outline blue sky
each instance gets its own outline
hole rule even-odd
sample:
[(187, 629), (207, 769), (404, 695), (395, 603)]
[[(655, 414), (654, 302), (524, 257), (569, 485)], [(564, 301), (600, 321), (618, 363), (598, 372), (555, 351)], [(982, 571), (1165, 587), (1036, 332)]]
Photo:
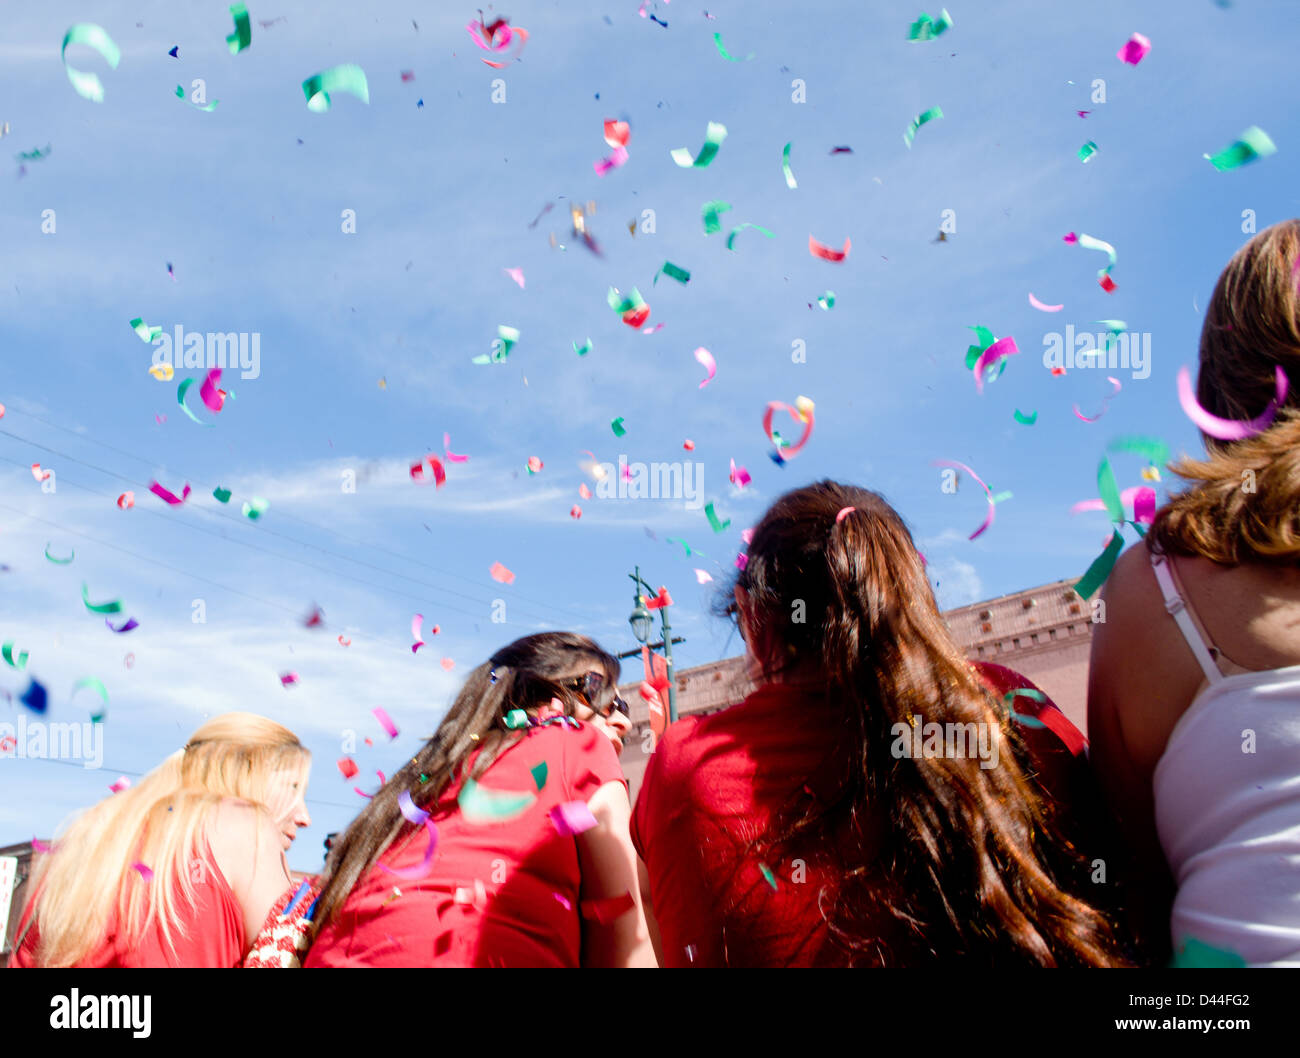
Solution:
[[(0, 667), (0, 687), (16, 697), (32, 675), (50, 690), (49, 720), (84, 721), (98, 699), (73, 683), (97, 675), (111, 693), (102, 771), (65, 761), (0, 759), (0, 844), (48, 835), (120, 775), (145, 773), (209, 716), (235, 708), (264, 713), (296, 729), (316, 754), (309, 804), (315, 819), (289, 856), (295, 868), (317, 868), (324, 834), (345, 825), (362, 802), (333, 765), (351, 729), (367, 790), (430, 734), (465, 672), (512, 638), (546, 628), (574, 628), (625, 651), (633, 565), (674, 594), (679, 669), (737, 650), (707, 604), (740, 547), (740, 534), (782, 490), (828, 476), (879, 489), (900, 509), (929, 559), (941, 605), (958, 605), (1083, 572), (1108, 535), (1104, 514), (1069, 515), (1071, 503), (1090, 496), (1107, 441), (1143, 432), (1196, 452), (1200, 439), (1178, 409), (1174, 376), (1195, 360), (1202, 308), (1252, 209), (1259, 229), (1298, 213), (1292, 150), (1300, 120), (1272, 72), (1291, 68), (1298, 36), (1288, 0), (952, 4), (953, 29), (928, 44), (905, 39), (919, 6), (739, 3), (652, 5), (667, 29), (638, 16), (637, 5), (516, 4), (495, 10), (531, 33), (519, 59), (494, 72), (465, 32), (472, 5), (253, 3), (251, 48), (230, 56), (227, 6), (51, 2), (10, 11), (0, 41), (0, 115), (10, 156), (50, 145), (50, 155), (0, 177), (5, 341), (0, 381), (0, 637), (31, 653), (26, 673)], [(259, 333), (260, 377), (222, 379), (235, 396), (215, 418), (190, 394), (205, 429), (176, 407), (176, 386), (149, 376), (152, 352), (126, 325), (135, 316), (165, 330)], [(1080, 368), (1054, 378), (1042, 362), (1046, 334), (1114, 317), (1150, 339), (1150, 377), (1118, 372), (1123, 389), (1097, 423), (1079, 422), (1070, 406), (1096, 413), (1113, 371)], [(720, 535), (681, 499), (579, 499), (585, 449), (608, 461), (699, 461), (704, 495), (732, 525)], [(63, 32), (77, 21), (99, 22), (123, 51), (116, 71), (82, 48), (69, 56), (104, 82), (101, 105), (77, 96), (59, 62)], [(760, 420), (767, 401), (816, 401), (814, 438), (784, 469), (770, 462)], [(981, 397), (963, 364), (973, 323), (1016, 338), (1021, 353)], [(326, 114), (307, 110), (300, 82), (337, 63), (359, 63), (369, 78), (370, 104), (340, 93)], [(985, 502), (972, 482), (945, 496), (934, 459), (963, 460), (1008, 499), (987, 534), (969, 542)], [(1218, 172), (1204, 160), (1254, 124), (1269, 132), (1279, 153), (1235, 172)], [(663, 329), (647, 336), (625, 327), (605, 303), (608, 287), (639, 288)], [(442, 442), (471, 459), (450, 465), (443, 489), (413, 485), (407, 467)], [(629, 163), (598, 178), (605, 118), (630, 122)], [(83, 581), (93, 600), (120, 598), (141, 627), (116, 636), (81, 604)], [(678, 169), (668, 151), (699, 148), (710, 120), (730, 133), (708, 169)], [(1101, 255), (1061, 241), (1072, 230), (1115, 244), (1115, 294), (1097, 286)], [(569, 235), (568, 203), (591, 201), (599, 259)], [(504, 323), (522, 332), (506, 363), (474, 366)], [(732, 202), (722, 234), (705, 237), (699, 209), (711, 198)], [(174, 97), (199, 77), (217, 108), (204, 114)], [(1135, 30), (1153, 46), (1136, 69), (1114, 55)], [(808, 235), (853, 250), (842, 265), (809, 256)], [(408, 633), (414, 612), (442, 630), (413, 656)], [(147, 492), (152, 479), (191, 497), (172, 509)], [(652, 277), (666, 259), (692, 272), (688, 286)], [(717, 356), (717, 378), (701, 390), (698, 345)], [(909, 120), (934, 105), (945, 115), (902, 142)], [(369, 711), (383, 705), (403, 733), (390, 743)], [(258, 522), (241, 517), (240, 503), (256, 495), (271, 504)], [(1120, 486), (1140, 483), (1137, 458), (1119, 458)], [(747, 220), (775, 233), (743, 232), (728, 252), (724, 232)], [(744, 491), (727, 482), (732, 457), (754, 476)], [(57, 491), (43, 493), (28, 467), (53, 468)], [(787, 141), (798, 189), (787, 188), (779, 163)], [(936, 244), (943, 210), (954, 210), (956, 232)], [(487, 576), (498, 560), (517, 574), (509, 587)], [(1049, 316), (1030, 307), (1028, 293), (1066, 310)], [(314, 603), (325, 611), (324, 629), (302, 627)], [(831, 312), (807, 305), (828, 289), (838, 298)], [(1032, 428), (1014, 422), (1014, 409), (1039, 411)], [(1086, 165), (1075, 154), (1088, 139), (1100, 149)], [(656, 231), (627, 230), (651, 209)], [(502, 273), (522, 267), (526, 290)]]

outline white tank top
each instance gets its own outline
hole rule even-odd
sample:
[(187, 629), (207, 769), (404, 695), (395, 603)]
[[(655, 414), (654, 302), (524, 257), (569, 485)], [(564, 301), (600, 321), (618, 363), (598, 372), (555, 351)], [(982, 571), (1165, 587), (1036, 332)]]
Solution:
[(1176, 589), (1164, 557), (1152, 554), (1152, 564), (1169, 613), (1174, 617), (1209, 681), (1178, 721), (1153, 774), (1155, 817), (1160, 841), (1178, 888), (1170, 918), (1174, 953), (1212, 949), (1211, 958), (1220, 964), (1300, 967), (1300, 666), (1226, 676), (1220, 671)]

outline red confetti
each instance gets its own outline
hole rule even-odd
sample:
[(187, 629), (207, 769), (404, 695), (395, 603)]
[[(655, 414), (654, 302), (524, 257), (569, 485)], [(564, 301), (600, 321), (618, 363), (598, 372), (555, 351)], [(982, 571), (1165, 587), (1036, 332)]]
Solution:
[(359, 773), (359, 769), (353, 760), (348, 757), (344, 757), (338, 760), (337, 765), (340, 771), (345, 779), (350, 779), (354, 777)]

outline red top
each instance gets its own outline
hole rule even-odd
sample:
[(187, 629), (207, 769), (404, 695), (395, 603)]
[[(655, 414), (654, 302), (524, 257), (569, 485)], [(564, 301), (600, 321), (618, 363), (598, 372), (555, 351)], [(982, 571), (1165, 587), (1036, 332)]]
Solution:
[[(245, 950), (245, 931), (241, 906), (205, 843), (203, 856), (184, 865), (194, 882), (194, 905), (187, 906), (178, 876), (174, 882), (173, 899), (178, 910), (178, 920), (173, 923), (173, 947), (167, 945), (158, 922), (138, 941), (130, 942), (118, 934), (118, 916), (115, 906), (105, 939), (76, 965), (80, 968), (231, 968), (241, 965)], [(34, 968), (39, 935), (38, 926), (33, 925), (20, 947), (11, 955), (10, 968)], [(33, 909), (34, 897), (26, 909), (15, 936), (21, 936)], [(147, 884), (139, 872), (131, 870), (127, 884)]]
[[(304, 961), (304, 967), (466, 967), (471, 966), (578, 967), (581, 953), (581, 877), (576, 837), (560, 835), (548, 814), (556, 806), (573, 801), (587, 801), (606, 783), (625, 780), (608, 737), (591, 726), (554, 723), (527, 729), (525, 737), (505, 748), (478, 782), (488, 794), (536, 793), (536, 801), (511, 819), (469, 822), (457, 803), (462, 781), (452, 780), (432, 814), (439, 838), (429, 874), (411, 881), (375, 868), (364, 874), (333, 919), (320, 932)], [(418, 868), (429, 845), (426, 828), (408, 825), (378, 861), (396, 870)], [(545, 781), (538, 792), (536, 768), (546, 764)]]
[[(649, 871), (653, 909), (661, 932), (663, 966), (847, 966), (847, 952), (833, 942), (817, 902), (823, 886), (833, 893), (842, 874), (831, 859), (817, 854), (815, 838), (809, 850), (782, 864), (761, 865), (748, 851), (752, 841), (768, 831), (778, 810), (793, 798), (831, 792), (839, 784), (837, 752), (844, 740), (843, 724), (830, 709), (811, 707), (780, 684), (767, 684), (734, 707), (707, 717), (686, 717), (671, 726), (657, 746), (647, 766), (631, 822), (631, 839)], [(1055, 705), (1017, 696), (1014, 709), (1024, 717), (1043, 718), (1044, 728), (1025, 727), (1021, 733), (1038, 763), (1040, 744), (1070, 760), (1053, 732), (1059, 721), (1082, 738)], [(979, 675), (996, 694), (1033, 684), (1002, 666), (974, 663)], [(888, 912), (881, 911), (881, 936), (898, 937)], [(1054, 761), (1038, 777), (1050, 789), (1054, 787)]]

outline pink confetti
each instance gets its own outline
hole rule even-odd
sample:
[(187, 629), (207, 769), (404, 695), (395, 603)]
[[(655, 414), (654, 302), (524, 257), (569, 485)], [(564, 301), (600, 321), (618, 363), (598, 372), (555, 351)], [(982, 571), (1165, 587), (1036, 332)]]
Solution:
[(46, 853), (52, 851), (52, 846), (34, 837), (31, 840), (32, 851)]
[(739, 488), (743, 488), (750, 483), (752, 479), (746, 468), (742, 466), (738, 467), (733, 459), (730, 459), (730, 467), (729, 480)]
[(50, 477), (51, 471), (42, 469), (40, 463), (35, 463), (31, 465), (31, 471), (36, 482), (42, 482)]
[(1032, 307), (1044, 312), (1054, 313), (1063, 310), (1064, 304), (1050, 305), (1044, 303), (1035, 297), (1032, 292), (1027, 296)]
[(522, 268), (507, 268), (503, 269), (504, 273), (511, 277), (518, 285), (521, 289), (525, 289), (525, 278)]
[(562, 836), (576, 836), (599, 825), (586, 802), (573, 801), (557, 805), (550, 810), (549, 817), (558, 834)]
[(1076, 233), (1071, 232), (1062, 237), (1063, 241), (1072, 244), (1077, 243), (1078, 239)]
[(973, 367), (977, 391), (983, 394), (984, 384), (984, 377), (986, 369), (998, 361), (1006, 357), (1020, 354), (1013, 337), (1007, 336), (998, 340), (983, 351)]
[(411, 623), (411, 632), (413, 643), (411, 647), (412, 653), (417, 653), (419, 648), (425, 644), (421, 637), (421, 632), (423, 620), (423, 615), (418, 613), (413, 616)]
[(850, 251), (851, 245), (850, 241), (847, 237), (842, 251), (837, 251), (817, 240), (810, 234), (809, 239), (809, 250), (811, 255), (833, 262), (841, 262), (846, 259)]
[[(427, 818), (427, 813), (423, 813), (426, 817), (423, 822), (428, 834), (428, 842), (425, 853), (420, 864), (409, 868), (390, 868), (381, 862), (377, 865), (385, 872), (407, 880), (413, 880), (421, 878), (427, 875), (431, 869), (432, 863), (438, 842), (438, 832), (434, 823)], [(410, 794), (405, 794), (408, 801)]]
[(737, 555), (735, 563), (736, 567), (737, 568), (743, 571), (747, 566), (748, 558), (747, 554), (742, 553)]
[[(1124, 505), (1131, 505), (1134, 512), (1133, 521), (1150, 525), (1154, 520), (1156, 494), (1154, 489), (1148, 486), (1134, 486), (1123, 490), (1120, 494), (1120, 502)], [(1100, 498), (1080, 501), (1070, 507), (1071, 514), (1094, 510), (1103, 511), (1107, 509), (1104, 501)]]
[(589, 499), (592, 497), (592, 493), (585, 483), (580, 483), (579, 494), (582, 499)]
[(716, 359), (707, 348), (700, 347), (695, 350), (694, 355), (695, 359), (703, 366), (707, 373), (707, 377), (699, 383), (699, 388), (703, 389), (707, 384), (713, 380), (716, 375), (717, 370)]
[(299, 675), (295, 672), (286, 672), (279, 677), (280, 681), (284, 687), (297, 684), (299, 681)]
[(1111, 399), (1119, 393), (1122, 389), (1122, 385), (1115, 377), (1107, 376), (1107, 380), (1112, 384), (1113, 388), (1111, 393), (1103, 398), (1102, 407), (1097, 416), (1092, 417), (1088, 417), (1082, 414), (1076, 402), (1073, 406), (1073, 411), (1077, 418), (1084, 422), (1089, 423), (1095, 422), (1103, 416), (1107, 410)]
[(597, 175), (602, 177), (612, 169), (622, 167), (628, 160), (629, 155), (626, 147), (618, 146), (609, 157), (593, 162), (593, 167)]
[(552, 894), (556, 901), (564, 907), (566, 911), (572, 911), (572, 905), (569, 900), (559, 893), (554, 891)]
[(694, 571), (697, 579), (697, 583), (702, 584), (714, 581), (712, 577), (707, 571), (699, 568), (695, 568)]
[(340, 645), (345, 647), (350, 646), (352, 641), (349, 639), (345, 641), (344, 637), (340, 634), (338, 637), (338, 641)]
[(1117, 57), (1123, 62), (1136, 66), (1150, 50), (1150, 40), (1143, 35), (1135, 32), (1117, 53)]
[(494, 562), (489, 571), (492, 579), (498, 582), (508, 584), (512, 584), (515, 579), (515, 574), (499, 562)]
[(990, 489), (970, 467), (963, 463), (953, 461), (941, 460), (935, 461), (932, 465), (963, 470), (984, 489), (988, 504), (986, 516), (984, 520), (970, 536), (969, 540), (974, 540), (989, 528), (994, 522), (996, 506)]
[(187, 482), (179, 498), (173, 493), (161, 485), (156, 481), (152, 481), (150, 491), (169, 504), (174, 506), (182, 504), (191, 492), (191, 486)]
[(399, 734), (399, 730), (387, 713), (382, 707), (375, 707), (371, 711), (391, 739), (396, 739)]
[(852, 506), (842, 508), (837, 514), (835, 520), (836, 524), (837, 524), (844, 520), (848, 515), (856, 510), (856, 508)]
[(145, 882), (151, 882), (154, 877), (154, 871), (142, 862), (136, 862), (133, 867), (140, 875)]
[(569, 512), (571, 517), (576, 520), (581, 518), (582, 514), (582, 510), (580, 506), (574, 505)]
[(431, 468), (436, 487), (440, 488), (445, 484), (446, 478), (445, 470), (441, 462), (436, 456), (429, 454), (420, 462), (410, 465), (410, 478), (418, 484), (427, 485), (428, 481), (425, 468)]
[(398, 804), (403, 816), (410, 822), (420, 826), (429, 819), (429, 813), (415, 805), (408, 790), (402, 792), (398, 798)]
[(359, 769), (353, 760), (347, 757), (343, 757), (336, 763), (345, 780), (355, 777), (359, 773)]
[(449, 433), (444, 433), (444, 443), (445, 455), (448, 461), (458, 463), (468, 462), (470, 456), (455, 454), (450, 451), (450, 440)]
[(444, 670), (450, 671), (454, 668), (455, 664), (454, 660), (447, 657), (442, 658), (440, 663)]
[(222, 410), (227, 395), (225, 391), (217, 388), (217, 384), (220, 380), (222, 368), (215, 368), (208, 372), (200, 388), (200, 397), (205, 406), (215, 413)]
[(535, 456), (527, 458), (527, 468), (532, 475), (538, 473), (543, 469), (544, 465), (541, 459)]
[(683, 448), (688, 451), (693, 451), (695, 448), (695, 443), (691, 439), (686, 439), (683, 443)]
[(123, 510), (133, 508), (135, 503), (135, 497), (133, 491), (128, 490), (119, 496), (116, 502), (118, 507)]
[(752, 543), (754, 532), (754, 528), (749, 528), (741, 532), (742, 541), (747, 544)]
[(661, 322), (651, 327), (645, 328), (641, 331), (643, 335), (648, 335), (657, 333), (663, 329), (665, 325)]
[(408, 83), (414, 80), (415, 78), (413, 71), (406, 70), (400, 72), (400, 78), (403, 83)]
[(607, 144), (615, 148), (627, 146), (630, 136), (630, 128), (629, 123), (607, 119), (604, 123), (604, 137)]
[(131, 780), (125, 776), (121, 776), (108, 788), (114, 793), (121, 792), (131, 786)]
[(1259, 416), (1252, 420), (1240, 421), (1219, 418), (1206, 411), (1197, 401), (1193, 392), (1189, 371), (1186, 367), (1180, 368), (1177, 378), (1179, 400), (1185, 414), (1203, 433), (1221, 440), (1235, 441), (1254, 436), (1264, 431), (1274, 420), (1278, 411), (1284, 404), (1288, 391), (1288, 378), (1280, 365), (1275, 367), (1276, 396)]

